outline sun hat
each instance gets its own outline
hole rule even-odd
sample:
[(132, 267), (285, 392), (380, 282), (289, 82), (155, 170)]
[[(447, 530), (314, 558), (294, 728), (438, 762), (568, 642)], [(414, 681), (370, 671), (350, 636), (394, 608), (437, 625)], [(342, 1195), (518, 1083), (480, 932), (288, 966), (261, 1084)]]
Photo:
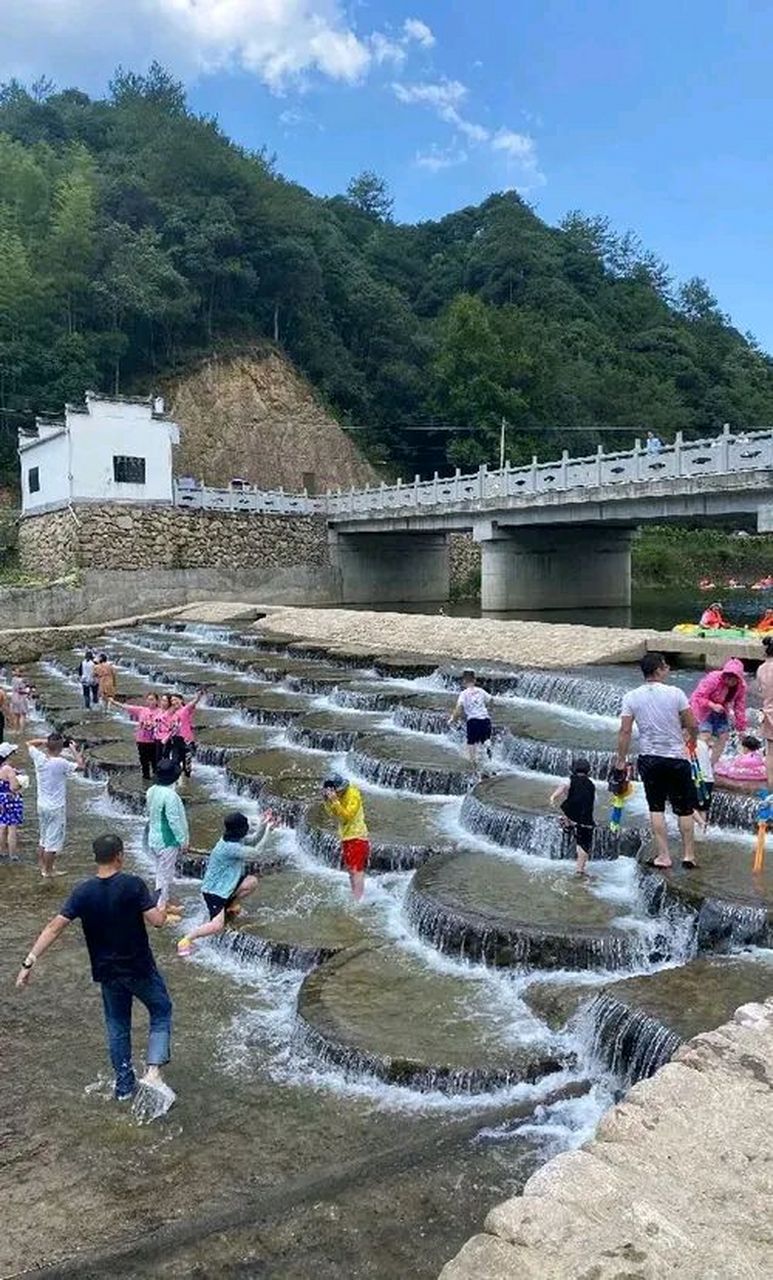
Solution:
[(5, 760), (19, 748), (16, 744), (5, 741), (0, 744), (0, 759)]

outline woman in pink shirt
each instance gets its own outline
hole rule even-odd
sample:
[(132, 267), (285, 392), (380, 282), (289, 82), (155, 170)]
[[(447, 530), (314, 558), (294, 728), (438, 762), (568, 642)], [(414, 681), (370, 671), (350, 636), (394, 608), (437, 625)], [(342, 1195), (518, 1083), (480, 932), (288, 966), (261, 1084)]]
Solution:
[(143, 779), (149, 781), (153, 777), (159, 755), (159, 747), (155, 734), (155, 726), (159, 713), (159, 702), (158, 695), (152, 692), (147, 694), (144, 704), (133, 705), (120, 703), (113, 698), (109, 699), (110, 704), (126, 712), (137, 725), (135, 738)]
[(191, 773), (193, 756), (195, 749), (195, 735), (194, 718), (195, 710), (203, 694), (201, 689), (192, 700), (185, 704), (179, 695), (174, 694), (170, 696), (169, 733), (163, 752), (164, 756), (173, 759), (188, 777)]
[(761, 726), (766, 745), (767, 779), (768, 788), (773, 792), (773, 635), (765, 637), (762, 642), (765, 653), (765, 659), (757, 670), (757, 680), (762, 699), (762, 717)]

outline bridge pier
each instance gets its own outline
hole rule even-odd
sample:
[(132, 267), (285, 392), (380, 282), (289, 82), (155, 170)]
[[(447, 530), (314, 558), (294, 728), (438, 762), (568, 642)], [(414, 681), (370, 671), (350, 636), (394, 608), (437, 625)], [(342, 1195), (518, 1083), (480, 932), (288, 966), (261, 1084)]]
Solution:
[(482, 550), (481, 601), (483, 611), (574, 609), (629, 606), (631, 602), (631, 542), (633, 530), (625, 527), (544, 526), (511, 528), (494, 525), (475, 533)]
[(448, 535), (444, 532), (339, 533), (330, 531), (330, 548), (332, 564), (338, 570), (341, 587), (341, 601), (345, 604), (379, 603), (383, 604), (447, 602), (450, 594), (450, 568)]

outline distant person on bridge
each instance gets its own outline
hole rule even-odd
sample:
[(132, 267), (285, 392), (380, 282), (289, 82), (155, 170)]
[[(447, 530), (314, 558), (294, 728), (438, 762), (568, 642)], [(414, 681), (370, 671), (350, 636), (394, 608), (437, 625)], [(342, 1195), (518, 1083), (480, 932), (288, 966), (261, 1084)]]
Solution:
[(491, 760), (492, 723), (489, 711), (492, 696), (477, 684), (476, 676), (473, 670), (465, 670), (462, 674), (463, 689), (458, 698), (449, 720), (452, 726), (462, 715), (465, 720), (468, 755), (476, 773), (480, 773), (480, 753), (485, 752), (487, 759)]
[(697, 799), (689, 759), (685, 757), (685, 731), (690, 745), (696, 744), (698, 725), (685, 693), (680, 688), (666, 684), (670, 669), (663, 654), (647, 651), (640, 664), (645, 683), (623, 696), (616, 764), (609, 781), (621, 778), (625, 773), (634, 723), (638, 726), (640, 740), (638, 770), (645, 791), (656, 852), (648, 864), (663, 869), (672, 867), (665, 817), (665, 806), (669, 803), (678, 821), (682, 847), (682, 867), (695, 867), (693, 814)]
[(361, 791), (342, 776), (336, 774), (326, 779), (323, 785), (324, 806), (327, 813), (337, 819), (342, 852), (343, 865), (348, 873), (353, 896), (358, 903), (364, 895), (365, 873), (370, 853), (369, 834), (365, 819)]
[(721, 629), (726, 628), (730, 625), (724, 617), (722, 602), (713, 602), (701, 615), (699, 625), (706, 629)]
[(711, 745), (712, 763), (716, 764), (726, 747), (732, 722), (734, 728), (741, 733), (747, 728), (746, 691), (743, 663), (738, 658), (730, 658), (721, 670), (710, 672), (701, 679), (691, 695), (690, 705), (698, 724), (700, 733), (704, 740)]
[(656, 455), (660, 453), (662, 449), (662, 442), (658, 436), (651, 431), (648, 431), (646, 438), (646, 452), (649, 454)]

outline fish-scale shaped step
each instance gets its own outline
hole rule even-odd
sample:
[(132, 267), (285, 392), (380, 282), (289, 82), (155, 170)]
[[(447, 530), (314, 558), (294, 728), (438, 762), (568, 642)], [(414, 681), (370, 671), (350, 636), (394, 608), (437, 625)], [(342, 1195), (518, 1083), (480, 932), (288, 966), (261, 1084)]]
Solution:
[(361, 921), (335, 886), (319, 879), (310, 880), (293, 869), (284, 869), (262, 879), (256, 891), (244, 904), (244, 913), (224, 935), (220, 945), (245, 959), (256, 959), (300, 969), (307, 970), (345, 949), (361, 943), (365, 935)]
[(196, 760), (203, 764), (217, 767), (224, 765), (229, 758), (235, 754), (254, 751), (265, 746), (275, 731), (269, 726), (245, 723), (219, 724), (204, 727), (197, 735)]
[(363, 734), (370, 733), (383, 722), (384, 713), (349, 710), (343, 707), (321, 709), (295, 719), (288, 729), (289, 740), (310, 749), (337, 752), (348, 751)]
[[(135, 770), (131, 771), (121, 769), (108, 773), (107, 782), (108, 795), (129, 812), (141, 814), (145, 812), (147, 788), (153, 784), (142, 779), (138, 760), (135, 754)], [(178, 791), (186, 806), (196, 806), (212, 803), (211, 791), (195, 775), (190, 778), (182, 779), (178, 785)]]
[(321, 795), (321, 783), (331, 770), (329, 758), (318, 754), (282, 748), (267, 748), (261, 751), (235, 756), (227, 762), (225, 768), (228, 784), (234, 791), (260, 800), (268, 785), (285, 776), (300, 776), (317, 779), (317, 795)]
[[(372, 850), (367, 870), (372, 873), (410, 870), (427, 861), (433, 854), (453, 849), (456, 841), (443, 827), (444, 806), (421, 797), (381, 792), (364, 794), (364, 809)], [(298, 837), (303, 849), (330, 866), (340, 866), (341, 852), (335, 819), (327, 815), (321, 803), (311, 805), (299, 827)]]
[[(550, 811), (549, 798), (556, 785), (554, 781), (534, 775), (507, 773), (481, 781), (464, 799), (460, 815), (462, 824), (471, 832), (499, 844), (546, 858), (574, 858), (576, 854), (574, 837), (562, 827), (556, 814)], [(596, 816), (597, 826), (593, 838), (591, 858), (611, 859), (621, 854), (636, 856), (641, 850), (647, 829), (641, 826), (625, 826), (617, 836), (608, 828), (608, 796), (601, 790), (597, 793)]]
[(630, 1083), (648, 1076), (670, 1059), (683, 1042), (732, 1018), (735, 1009), (748, 1002), (765, 1001), (773, 986), (773, 953), (760, 952), (756, 956), (698, 957), (686, 965), (619, 980), (592, 994), (586, 986), (569, 983), (557, 984), (538, 982), (527, 988), (523, 998), (536, 1015), (558, 1029), (571, 1018), (581, 1019), (590, 1034), (592, 1049), (605, 1067)]
[(463, 976), (435, 972), (410, 953), (396, 948), (363, 946), (338, 955), (310, 974), (303, 982), (298, 1001), (298, 1040), (304, 1048), (325, 1063), (343, 1070), (347, 1076), (370, 1075), (387, 1082), (416, 1089), (475, 1094), (522, 1081), (533, 1081), (560, 1068), (561, 1063), (546, 1044), (516, 1044), (510, 1018), (505, 1009), (493, 1011), (486, 991)]
[(570, 868), (546, 868), (521, 860), (465, 851), (435, 857), (415, 873), (405, 901), (405, 916), (423, 938), (445, 952), (498, 967), (561, 969), (619, 969), (669, 958), (668, 933), (653, 938), (620, 925), (620, 904), (597, 895), (588, 883), (573, 874)]
[(473, 776), (471, 766), (463, 754), (453, 744), (414, 737), (406, 734), (368, 736), (357, 742), (350, 754), (351, 767), (360, 777), (378, 785), (427, 794), (463, 794), (467, 789)]
[(752, 873), (752, 838), (751, 833), (747, 842), (719, 836), (695, 843), (699, 865), (693, 869), (681, 868), (681, 851), (676, 841), (671, 841), (673, 868), (666, 872), (651, 867), (645, 882), (653, 904), (676, 899), (698, 912), (698, 945), (701, 950), (718, 950), (749, 945), (773, 946), (773, 865), (770, 851), (761, 873)]
[(381, 683), (374, 679), (352, 680), (340, 685), (331, 691), (329, 695), (331, 701), (338, 705), (356, 710), (371, 711), (388, 711), (398, 707), (406, 696), (405, 689), (388, 682)]
[(257, 687), (232, 682), (222, 681), (207, 687), (207, 702), (214, 707), (225, 707), (240, 711), (244, 716), (258, 724), (288, 724), (296, 717), (307, 713), (312, 709), (313, 703), (312, 697), (278, 687), (266, 686), (258, 691)]

